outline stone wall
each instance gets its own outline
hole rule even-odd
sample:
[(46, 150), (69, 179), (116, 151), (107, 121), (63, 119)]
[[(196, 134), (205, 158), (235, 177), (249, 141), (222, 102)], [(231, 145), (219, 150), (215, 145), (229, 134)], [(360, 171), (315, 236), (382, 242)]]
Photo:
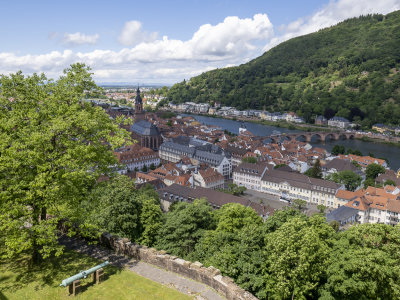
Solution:
[(231, 278), (222, 276), (220, 270), (217, 269), (211, 266), (207, 268), (203, 266), (200, 262), (192, 262), (184, 260), (175, 256), (168, 255), (165, 251), (157, 251), (156, 249), (134, 244), (125, 238), (120, 238), (107, 233), (103, 233), (100, 238), (100, 243), (104, 246), (113, 250), (118, 254), (127, 256), (159, 267), (184, 276), (207, 285), (211, 287), (228, 299), (251, 300), (258, 300), (255, 296), (236, 285)]

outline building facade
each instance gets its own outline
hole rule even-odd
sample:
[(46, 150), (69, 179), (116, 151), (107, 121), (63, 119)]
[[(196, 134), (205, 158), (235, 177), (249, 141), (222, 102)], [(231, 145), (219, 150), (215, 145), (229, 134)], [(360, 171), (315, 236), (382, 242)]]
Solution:
[(126, 165), (127, 169), (131, 172), (141, 170), (145, 165), (148, 170), (152, 166), (157, 167), (160, 163), (160, 159), (157, 153), (152, 150), (148, 148), (142, 147), (136, 144), (130, 146), (122, 148), (117, 149), (114, 153), (118, 160), (121, 164)]
[(328, 120), (328, 125), (333, 127), (346, 128), (350, 126), (350, 121), (345, 118), (341, 117), (336, 117), (336, 116)]
[(215, 189), (223, 189), (224, 187), (225, 180), (223, 175), (215, 170), (211, 168), (207, 168), (207, 169), (195, 171), (196, 172), (192, 172), (193, 178), (193, 182), (195, 186), (199, 186), (204, 188)]
[(160, 159), (164, 161), (174, 162), (175, 163), (180, 161), (184, 156), (198, 162), (198, 164), (205, 163), (221, 174), (226, 178), (230, 178), (232, 171), (231, 153), (225, 151), (217, 146), (207, 142), (184, 136), (181, 136), (165, 142), (161, 145), (159, 151)]
[(312, 178), (302, 174), (277, 170), (267, 170), (264, 174), (261, 180), (261, 191), (269, 194), (276, 195), (283, 199), (290, 200), (300, 199), (317, 205), (321, 204), (328, 207), (334, 208), (338, 207), (337, 201), (335, 195), (339, 189), (344, 189), (344, 186), (333, 182), (320, 179)]
[(234, 168), (233, 173), (233, 183), (239, 186), (243, 186), (251, 190), (261, 191), (261, 180), (267, 170), (272, 169), (271, 164), (269, 169), (268, 165), (263, 163), (258, 164), (246, 163), (241, 163), (240, 165)]

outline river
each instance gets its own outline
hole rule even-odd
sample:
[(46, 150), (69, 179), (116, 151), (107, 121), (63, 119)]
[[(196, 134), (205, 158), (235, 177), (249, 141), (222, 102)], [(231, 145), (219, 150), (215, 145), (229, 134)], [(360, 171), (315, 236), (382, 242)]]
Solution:
[[(346, 148), (351, 148), (354, 150), (360, 150), (365, 155), (371, 153), (375, 155), (375, 157), (380, 157), (387, 158), (389, 162), (389, 166), (396, 171), (400, 168), (400, 148), (395, 146), (381, 143), (365, 142), (358, 140), (344, 140), (320, 142), (315, 140), (311, 142), (312, 145), (326, 149), (329, 151), (337, 144), (345, 146)], [(298, 130), (291, 130), (289, 129), (249, 122), (243, 122), (220, 118), (215, 118), (198, 115), (190, 115), (200, 122), (206, 125), (216, 125), (233, 133), (237, 134), (241, 123), (244, 123), (248, 130), (255, 135), (262, 136), (271, 135), (274, 131), (278, 131), (282, 133), (288, 133), (301, 132)], [(187, 116), (189, 115), (183, 114), (181, 116)]]

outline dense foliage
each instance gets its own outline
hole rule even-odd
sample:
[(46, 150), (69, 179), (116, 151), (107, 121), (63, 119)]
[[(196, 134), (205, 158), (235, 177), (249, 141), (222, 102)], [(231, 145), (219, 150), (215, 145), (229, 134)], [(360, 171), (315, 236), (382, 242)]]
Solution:
[[(400, 269), (396, 264), (400, 251), (400, 228), (381, 224), (367, 224), (355, 226), (344, 232), (337, 231), (337, 224), (328, 225), (324, 216), (319, 214), (308, 217), (299, 210), (291, 208), (278, 211), (264, 222), (252, 209), (236, 204), (226, 204), (220, 210), (212, 211), (205, 210), (206, 202), (191, 204), (179, 203), (171, 213), (167, 213), (167, 219), (174, 223), (174, 227), (168, 226), (159, 237), (161, 242), (159, 245), (173, 255), (180, 255), (187, 259), (200, 261), (207, 266), (211, 265), (220, 269), (223, 274), (232, 277), (235, 282), (261, 299), (394, 299), (399, 297), (400, 285)], [(186, 220), (200, 215), (204, 213), (211, 225), (206, 225), (203, 218), (189, 226)], [(190, 248), (185, 247), (189, 240)]]
[(57, 222), (62, 218), (78, 216), (82, 212), (76, 209), (86, 197), (100, 175), (109, 173), (111, 168), (116, 162), (111, 150), (122, 145), (128, 136), (127, 132), (123, 130), (99, 107), (95, 107), (81, 100), (90, 93), (95, 93), (98, 89), (91, 77), (90, 69), (82, 64), (74, 64), (56, 81), (46, 78), (44, 74), (39, 75), (25, 76), (20, 72), (6, 76), (0, 75), (0, 232), (5, 237), (4, 242), (9, 256), (24, 251), (32, 251), (32, 259), (36, 262), (54, 252), (61, 254), (61, 249), (57, 243)]
[(346, 189), (350, 191), (354, 191), (360, 186), (362, 181), (362, 177), (356, 173), (353, 172), (349, 170), (345, 170), (337, 173), (334, 173), (327, 178), (326, 179), (334, 181), (340, 184), (344, 184)]
[(162, 213), (158, 195), (151, 186), (146, 186), (138, 190), (135, 187), (135, 183), (129, 177), (125, 176), (119, 175), (109, 181), (100, 183), (93, 189), (88, 198), (82, 205), (82, 209), (88, 212), (87, 219), (87, 223), (93, 224), (99, 228), (127, 238), (134, 242), (151, 246), (155, 243), (157, 234), (162, 224)]
[(366, 188), (369, 186), (377, 186), (376, 181), (375, 181), (379, 174), (385, 173), (385, 168), (378, 164), (375, 163), (368, 165), (365, 171), (366, 176), (366, 180), (364, 182), (364, 187)]
[(280, 44), (257, 58), (241, 66), (213, 70), (174, 85), (168, 93), (169, 100), (178, 103), (189, 101), (214, 103), (219, 102), (223, 105), (234, 106), (240, 109), (264, 109), (270, 111), (294, 111), (311, 123), (316, 115), (323, 115), (328, 118), (335, 116), (345, 117), (367, 128), (375, 123), (400, 124), (400, 53), (397, 48), (400, 43), (400, 10), (386, 15), (369, 15), (347, 20), (339, 24), (308, 35), (295, 38)]
[(313, 178), (317, 178), (321, 179), (322, 177), (322, 171), (320, 161), (319, 159), (318, 159), (314, 162), (313, 167), (309, 168), (304, 174), (308, 176)]

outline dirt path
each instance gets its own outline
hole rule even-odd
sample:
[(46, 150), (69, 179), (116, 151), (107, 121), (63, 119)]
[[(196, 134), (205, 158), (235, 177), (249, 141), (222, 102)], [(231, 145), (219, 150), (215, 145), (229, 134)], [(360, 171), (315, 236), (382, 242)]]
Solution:
[(203, 284), (177, 274), (140, 261), (138, 261), (116, 254), (110, 250), (97, 245), (89, 245), (85, 242), (76, 238), (69, 238), (65, 236), (60, 238), (60, 243), (70, 249), (90, 256), (102, 260), (108, 260), (113, 265), (122, 268), (126, 268), (144, 277), (175, 289), (183, 293), (191, 296), (196, 295), (195, 299), (200, 300), (223, 300), (224, 298), (209, 286)]

